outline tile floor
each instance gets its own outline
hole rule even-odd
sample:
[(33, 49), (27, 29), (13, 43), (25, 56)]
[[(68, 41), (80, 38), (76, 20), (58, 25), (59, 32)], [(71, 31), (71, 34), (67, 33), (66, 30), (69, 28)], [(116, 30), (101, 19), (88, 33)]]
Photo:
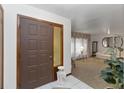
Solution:
[(74, 76), (71, 75), (67, 77), (63, 85), (64, 86), (60, 86), (57, 81), (52, 82), (39, 87), (36, 89), (91, 89), (93, 88), (83, 82), (74, 77)]

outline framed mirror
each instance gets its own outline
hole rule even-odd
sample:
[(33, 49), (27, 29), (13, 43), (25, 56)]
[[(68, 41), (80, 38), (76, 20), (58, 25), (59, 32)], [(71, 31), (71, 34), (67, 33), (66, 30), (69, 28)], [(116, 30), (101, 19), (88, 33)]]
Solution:
[(102, 41), (102, 43), (103, 47), (107, 48), (108, 47), (113, 47), (114, 45), (113, 37), (104, 37)]
[(106, 47), (114, 48), (112, 47), (116, 48), (119, 48), (123, 46), (123, 38), (120, 36), (115, 36), (111, 37), (104, 37), (102, 41), (102, 43), (103, 47), (108, 48)]
[(117, 48), (124, 46), (123, 45), (123, 38), (121, 36), (118, 36), (114, 37), (114, 47)]
[(108, 40), (105, 36), (105, 38), (103, 38), (102, 43), (103, 47), (108, 47)]

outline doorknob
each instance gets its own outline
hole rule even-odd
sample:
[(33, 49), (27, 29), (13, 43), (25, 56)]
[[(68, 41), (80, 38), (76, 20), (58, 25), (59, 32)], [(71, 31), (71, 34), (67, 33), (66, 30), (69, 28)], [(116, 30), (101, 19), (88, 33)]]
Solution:
[(52, 58), (52, 56), (49, 56), (49, 58)]

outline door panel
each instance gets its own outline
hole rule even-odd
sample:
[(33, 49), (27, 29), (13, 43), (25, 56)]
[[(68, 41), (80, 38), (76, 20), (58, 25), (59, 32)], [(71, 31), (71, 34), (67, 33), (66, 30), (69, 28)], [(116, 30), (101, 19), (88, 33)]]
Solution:
[(63, 57), (62, 59), (63, 55), (62, 57), (63, 54), (62, 51), (63, 53), (63, 48), (62, 35), (62, 28), (60, 27), (54, 26), (54, 67), (61, 66), (63, 62)]
[(51, 25), (50, 24), (35, 20), (36, 19), (32, 19), (23, 17), (19, 17), (20, 19), (20, 45), (19, 54), (18, 55), (20, 59), (17, 61), (20, 63), (19, 66), (19, 79), (20, 85), (19, 83), (19, 88), (35, 88), (47, 83), (53, 81), (53, 56), (53, 43), (52, 45), (53, 39), (52, 34), (53, 29)]

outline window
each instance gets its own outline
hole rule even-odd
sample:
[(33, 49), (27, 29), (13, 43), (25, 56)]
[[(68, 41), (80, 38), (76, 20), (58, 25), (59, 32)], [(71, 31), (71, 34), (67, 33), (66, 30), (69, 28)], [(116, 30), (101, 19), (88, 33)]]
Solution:
[(76, 38), (75, 46), (75, 48), (76, 46), (75, 57), (79, 57), (81, 53), (82, 48), (81, 50), (82, 46), (83, 48), (83, 43), (81, 38)]
[(73, 38), (72, 36), (71, 43), (71, 57), (79, 58), (80, 57), (83, 55), (87, 55), (87, 49), (88, 45), (86, 44), (88, 44), (88, 40), (83, 38)]

